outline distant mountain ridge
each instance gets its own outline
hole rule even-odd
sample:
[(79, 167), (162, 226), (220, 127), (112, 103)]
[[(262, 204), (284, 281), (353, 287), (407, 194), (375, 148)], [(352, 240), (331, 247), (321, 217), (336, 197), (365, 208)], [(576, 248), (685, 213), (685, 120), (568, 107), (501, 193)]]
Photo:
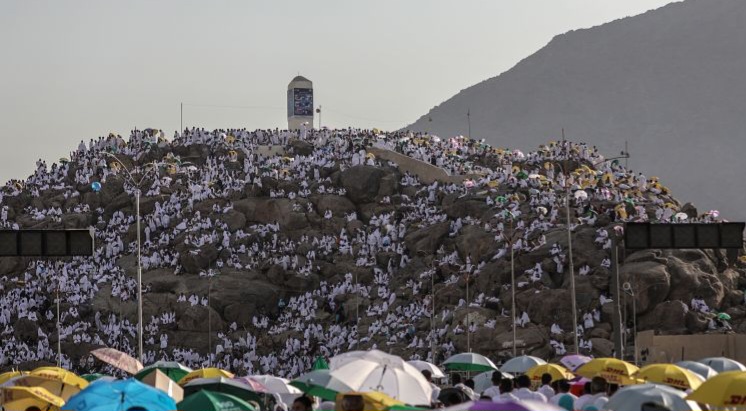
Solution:
[(467, 134), (467, 112), (470, 113), (472, 138), (485, 139), (493, 145), (531, 149), (551, 139), (558, 139), (563, 127), (571, 140), (588, 142), (608, 153), (619, 153), (628, 140), (631, 154), (630, 167), (648, 176), (657, 175), (682, 201), (691, 201), (702, 210), (717, 209), (728, 219), (746, 219), (746, 163), (743, 159), (746, 151), (746, 0), (688, 0), (588, 29), (577, 30), (555, 37), (549, 44), (504, 73), (467, 88), (434, 108), (406, 128), (445, 136)]

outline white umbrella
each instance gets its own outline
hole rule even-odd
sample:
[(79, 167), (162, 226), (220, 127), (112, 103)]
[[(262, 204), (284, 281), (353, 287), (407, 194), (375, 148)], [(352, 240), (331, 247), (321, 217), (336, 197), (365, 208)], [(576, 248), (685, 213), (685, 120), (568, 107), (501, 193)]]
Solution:
[(250, 378), (264, 385), (270, 393), (285, 394), (302, 394), (301, 390), (291, 385), (289, 380), (282, 378), (269, 375), (254, 375), (249, 377)]
[(445, 375), (442, 370), (435, 365), (431, 363), (425, 361), (417, 360), (411, 360), (406, 362), (411, 365), (421, 372), (425, 370), (430, 371), (432, 378), (436, 379), (445, 378)]
[(604, 407), (605, 410), (622, 411), (640, 411), (644, 403), (654, 403), (665, 406), (672, 411), (701, 411), (696, 402), (685, 400), (686, 392), (670, 387), (664, 385), (648, 384), (627, 386), (620, 389), (611, 397)]
[(377, 356), (379, 351), (375, 350), (369, 351), (351, 351), (329, 358), (329, 369), (333, 370), (340, 367), (345, 364), (354, 360), (362, 358), (368, 356), (372, 358)]
[(282, 378), (269, 375), (256, 375), (247, 377), (262, 384), (267, 388), (269, 392), (290, 408), (295, 398), (303, 394), (301, 390), (289, 384), (289, 380)]
[(717, 375), (719, 373), (711, 367), (707, 365), (698, 362), (690, 361), (679, 361), (675, 365), (693, 372), (706, 380)]
[(515, 374), (520, 374), (524, 373), (529, 369), (537, 365), (541, 365), (546, 364), (546, 361), (536, 357), (523, 355), (523, 356), (516, 357), (508, 361), (500, 367), (500, 371)]
[(734, 360), (724, 357), (710, 357), (708, 358), (702, 359), (696, 362), (704, 364), (712, 368), (719, 373), (727, 371), (746, 371), (746, 366)]
[[(480, 394), (492, 386), (492, 373), (500, 371), (488, 371), (478, 374), (472, 378), (474, 382), (475, 386), (474, 391)], [(513, 379), (512, 375), (502, 372), (501, 373), (503, 379)]]
[(460, 353), (450, 357), (444, 361), (443, 365), (447, 370), (462, 371), (471, 371), (478, 372), (494, 370), (498, 369), (496, 365), (488, 358), (482, 355), (474, 353)]
[[(414, 405), (430, 403), (432, 394), (431, 385), (417, 369), (399, 357), (374, 350), (355, 359), (345, 360), (344, 364), (339, 365), (339, 361), (334, 361), (336, 368), (332, 369), (330, 376), (344, 383), (355, 390), (363, 392), (370, 391), (378, 391), (405, 403)], [(331, 381), (327, 388), (338, 391), (343, 390)]]

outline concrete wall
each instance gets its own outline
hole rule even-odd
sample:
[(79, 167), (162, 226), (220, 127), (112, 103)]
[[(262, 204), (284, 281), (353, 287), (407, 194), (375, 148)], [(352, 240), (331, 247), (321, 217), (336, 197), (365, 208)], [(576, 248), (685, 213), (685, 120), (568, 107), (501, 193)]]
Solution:
[(654, 335), (654, 331), (645, 331), (638, 334), (636, 348), (642, 361), (641, 352), (646, 349), (650, 351), (643, 364), (676, 362), (684, 360), (699, 360), (703, 358), (724, 356), (746, 364), (746, 334), (710, 334), (688, 335)]
[(416, 175), (422, 183), (430, 184), (436, 181), (444, 183), (454, 183), (458, 184), (471, 177), (468, 175), (458, 175), (450, 176), (446, 171), (441, 168), (425, 162), (402, 154), (397, 152), (380, 147), (370, 147), (367, 151), (373, 153), (377, 158), (387, 160), (396, 163), (401, 171), (407, 171), (411, 174)]

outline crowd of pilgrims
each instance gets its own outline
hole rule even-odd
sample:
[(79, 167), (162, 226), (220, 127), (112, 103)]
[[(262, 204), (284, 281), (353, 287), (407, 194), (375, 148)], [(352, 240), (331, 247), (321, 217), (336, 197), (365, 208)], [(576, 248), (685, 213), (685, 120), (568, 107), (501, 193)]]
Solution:
[[(39, 222), (59, 223), (69, 214), (92, 215), (96, 231), (95, 256), (61, 261), (32, 260), (21, 273), (2, 276), (0, 303), (0, 325), (4, 343), (0, 349), (0, 366), (33, 361), (56, 361), (56, 325), (55, 295), (61, 299), (60, 333), (62, 341), (112, 347), (134, 353), (137, 326), (116, 310), (121, 303), (136, 300), (137, 283), (117, 264), (121, 257), (136, 255), (137, 243), (126, 236), (136, 217), (120, 210), (109, 213), (84, 201), (93, 181), (105, 188), (117, 180), (133, 198), (138, 190), (134, 180), (145, 176), (140, 192), (143, 199), (156, 198), (153, 210), (143, 215), (142, 262), (146, 284), (149, 270), (166, 269), (187, 276), (174, 240), (180, 238), (194, 254), (208, 243), (221, 250), (220, 257), (209, 269), (198, 273), (206, 282), (226, 268), (249, 271), (269, 262), (302, 277), (312, 274), (319, 260), (348, 259), (373, 273), (373, 281), (359, 284), (351, 272), (337, 281), (321, 281), (318, 288), (280, 299), (276, 313), (254, 312), (250, 324), (232, 324), (214, 332), (212, 352), (189, 350), (168, 335), (178, 321), (176, 312), (165, 311), (144, 320), (145, 363), (166, 359), (197, 367), (209, 364), (243, 374), (266, 373), (293, 378), (309, 368), (314, 358), (362, 348), (380, 348), (416, 359), (431, 360), (431, 343), (440, 361), (456, 351), (453, 336), (496, 325), (494, 317), (481, 324), (449, 324), (453, 312), (490, 303), (501, 304), (501, 316), (510, 317), (510, 305), (483, 293), (464, 294), (458, 305), (437, 304), (433, 331), (419, 334), (415, 326), (432, 315), (430, 281), (440, 267), (448, 266), (450, 277), (436, 279), (446, 287), (456, 287), (460, 277), (477, 278), (486, 263), (443, 247), (436, 251), (435, 263), (394, 288), (392, 279), (404, 271), (414, 257), (403, 241), (406, 233), (446, 221), (450, 224), (449, 236), (456, 237), (467, 224), (477, 226), (492, 235), (499, 248), (492, 261), (509, 258), (510, 249), (525, 254), (547, 243), (543, 232), (562, 226), (565, 186), (571, 189), (572, 226), (591, 225), (604, 213), (614, 221), (646, 221), (653, 214), (655, 220), (672, 221), (676, 212), (659, 180), (628, 172), (619, 162), (606, 161), (594, 147), (568, 142), (551, 142), (534, 152), (500, 149), (462, 137), (443, 139), (423, 134), (389, 133), (360, 129), (283, 131), (277, 130), (220, 130), (188, 129), (167, 139), (160, 130), (134, 130), (127, 141), (116, 134), (81, 143), (70, 157), (50, 166), (40, 159), (34, 174), (24, 180), (10, 180), (0, 191), (0, 227), (15, 229)], [(316, 210), (312, 202), (299, 201), (315, 194), (345, 195), (345, 189), (324, 176), (324, 168), (344, 169), (361, 164), (387, 166), (366, 151), (372, 145), (388, 148), (445, 169), (450, 174), (470, 175), (462, 184), (422, 183), (417, 176), (403, 171), (400, 184), (416, 190), (379, 200), (395, 209), (375, 215), (353, 233), (343, 229), (291, 239), (279, 223), (257, 224), (232, 229), (219, 216), (233, 210), (231, 199), (248, 186), (260, 188), (267, 178), (297, 183), (298, 190), (272, 189), (269, 197), (289, 198), (295, 211), (351, 221), (362, 219), (354, 212), (334, 216), (331, 210)], [(477, 194), (496, 212), (489, 222), (470, 217), (450, 219), (438, 203), (444, 194), (465, 196)], [(593, 348), (587, 335), (600, 320), (601, 306), (612, 300), (603, 294), (593, 309), (578, 314), (582, 348), (587, 353)], [(59, 197), (57, 205), (39, 208), (39, 201), (16, 213), (9, 206), (14, 196)], [(274, 154), (267, 147), (287, 146), (291, 138), (313, 143), (312, 155)], [(543, 288), (542, 277), (547, 274), (539, 263), (518, 277), (517, 287)], [(62, 367), (89, 372), (97, 366), (90, 355), (73, 359), (63, 353)], [(196, 145), (208, 148), (209, 156), (201, 161), (184, 161), (175, 152)], [(208, 295), (185, 293), (177, 296), (177, 305), (208, 306)], [(568, 269), (567, 251), (555, 243), (551, 252), (557, 274)], [(551, 344), (557, 356), (565, 353), (561, 326), (551, 325)], [(337, 296), (359, 294), (361, 303), (356, 311), (345, 310)], [(599, 227), (596, 240), (598, 249), (611, 248), (610, 232)], [(286, 336), (282, 347), (256, 345), (265, 336)], [(516, 328), (532, 324), (526, 312), (517, 312)], [(195, 209), (201, 201), (216, 200), (209, 214)], [(376, 256), (385, 252), (399, 255), (381, 266)], [(159, 165), (145, 167), (153, 153), (164, 154)], [(98, 293), (106, 293), (109, 305), (92, 304)], [(596, 267), (578, 266), (576, 275), (586, 275)], [(128, 172), (118, 159), (133, 168), (134, 179), (126, 178)], [(327, 321), (316, 321), (322, 311), (330, 314)], [(608, 257), (597, 264), (609, 267)], [(560, 167), (575, 164), (567, 173)]]

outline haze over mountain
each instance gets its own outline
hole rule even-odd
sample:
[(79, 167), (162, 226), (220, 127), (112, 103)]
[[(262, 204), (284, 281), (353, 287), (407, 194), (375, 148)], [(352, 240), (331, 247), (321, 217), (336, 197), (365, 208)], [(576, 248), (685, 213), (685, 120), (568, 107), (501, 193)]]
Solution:
[(703, 211), (718, 209), (729, 219), (746, 219), (746, 185), (743, 181), (746, 168), (743, 156), (746, 151), (746, 53), (746, 0), (687, 0), (639, 15), (618, 20), (593, 28), (573, 31), (557, 36), (546, 46), (504, 73), (467, 88), (436, 107), (406, 128), (445, 136), (467, 134), (467, 112), (470, 112), (472, 137), (486, 140), (493, 145), (531, 149), (551, 139), (558, 139), (563, 127), (568, 139), (587, 142), (599, 146), (605, 153), (619, 153), (629, 141), (630, 167), (648, 176), (657, 175), (682, 201), (691, 201)]

